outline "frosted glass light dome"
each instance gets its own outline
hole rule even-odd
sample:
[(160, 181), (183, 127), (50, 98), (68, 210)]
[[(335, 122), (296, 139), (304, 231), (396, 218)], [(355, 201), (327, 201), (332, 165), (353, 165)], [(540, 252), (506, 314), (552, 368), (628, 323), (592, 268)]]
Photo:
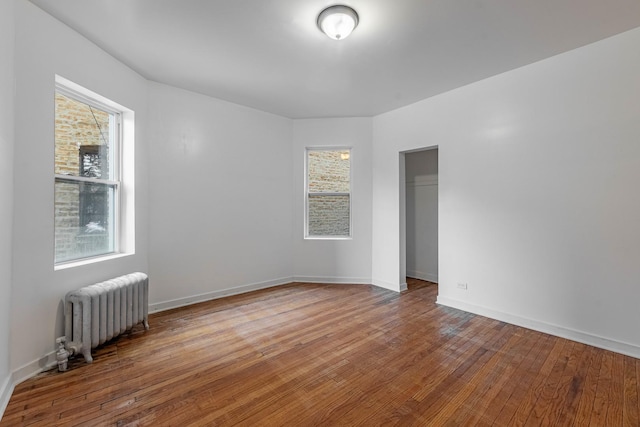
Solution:
[(349, 36), (358, 24), (358, 15), (355, 10), (347, 6), (341, 5), (335, 5), (324, 9), (319, 15), (317, 21), (318, 27), (329, 37), (335, 40), (341, 40)]

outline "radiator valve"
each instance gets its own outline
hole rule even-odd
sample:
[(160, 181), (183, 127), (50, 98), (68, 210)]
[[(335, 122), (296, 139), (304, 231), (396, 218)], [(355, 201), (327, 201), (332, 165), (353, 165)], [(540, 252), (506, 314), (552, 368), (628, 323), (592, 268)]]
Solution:
[(66, 337), (63, 336), (56, 339), (56, 341), (58, 348), (56, 353), (56, 357), (58, 365), (58, 369), (60, 372), (64, 372), (67, 370), (69, 353), (66, 349), (65, 346), (66, 341)]

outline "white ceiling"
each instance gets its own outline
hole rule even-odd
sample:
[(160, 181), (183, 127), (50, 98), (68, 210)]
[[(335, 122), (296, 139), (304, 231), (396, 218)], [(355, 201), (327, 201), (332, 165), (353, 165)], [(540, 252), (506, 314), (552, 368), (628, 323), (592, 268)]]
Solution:
[(356, 116), (373, 116), (461, 86), (640, 26), (640, 0), (347, 0), (342, 3), (353, 7), (360, 15), (360, 23), (350, 38), (334, 42), (316, 28), (317, 14), (335, 1), (321, 0), (30, 0), (35, 4), (77, 31), (148, 79), (292, 118)]

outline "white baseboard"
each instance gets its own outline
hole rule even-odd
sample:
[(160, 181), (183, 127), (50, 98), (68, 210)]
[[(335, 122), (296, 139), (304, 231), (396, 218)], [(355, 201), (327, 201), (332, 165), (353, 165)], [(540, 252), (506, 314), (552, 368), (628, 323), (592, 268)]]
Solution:
[(573, 329), (547, 323), (511, 314), (498, 311), (488, 308), (449, 298), (438, 296), (436, 302), (438, 304), (476, 314), (526, 328), (600, 348), (636, 358), (640, 358), (640, 346), (613, 340)]
[(1, 419), (7, 407), (12, 394), (14, 389), (14, 384), (11, 379), (12, 375), (8, 374), (6, 378), (2, 382), (0, 386), (0, 419)]
[(293, 280), (296, 282), (313, 283), (342, 284), (361, 284), (372, 285), (397, 292), (401, 292), (407, 289), (407, 284), (403, 283), (399, 285), (395, 285), (381, 280), (372, 280), (371, 278), (343, 277), (310, 276), (294, 276)]
[(294, 276), (292, 280), (296, 282), (309, 283), (345, 284), (359, 284), (372, 285), (397, 292), (401, 292), (407, 290), (407, 283), (402, 283), (399, 285), (394, 285), (390, 283), (379, 280), (373, 280), (370, 278), (344, 277), (309, 276)]
[(55, 351), (51, 351), (40, 358), (26, 364), (16, 369), (12, 373), (12, 381), (14, 385), (16, 385), (40, 373), (56, 367), (57, 363)]
[(153, 313), (172, 309), (182, 307), (193, 304), (212, 300), (262, 289), (264, 289), (290, 283), (294, 281), (291, 277), (277, 279), (229, 288), (182, 298), (149, 304), (149, 313)]
[(412, 271), (407, 270), (406, 274), (409, 277), (415, 278), (435, 283), (438, 283), (438, 275), (436, 274), (429, 273), (417, 271), (412, 270)]
[(406, 283), (396, 284), (377, 279), (373, 279), (372, 282), (373, 285), (379, 287), (383, 288), (397, 292), (401, 292), (407, 290), (407, 285)]
[(41, 373), (41, 372), (55, 368), (57, 363), (55, 350), (48, 353), (41, 358), (28, 363), (14, 370), (5, 380), (0, 387), (0, 419), (1, 419), (8, 404), (15, 387), (17, 385), (24, 381)]
[(313, 276), (293, 276), (293, 282), (312, 283), (342, 284), (371, 284), (371, 278), (343, 277), (335, 277)]
[(394, 285), (390, 283), (378, 280), (373, 280), (370, 278), (338, 277), (301, 276), (296, 276), (293, 278), (295, 282), (314, 283), (341, 284), (365, 284), (379, 287), (397, 292), (401, 292), (407, 290), (407, 283), (402, 283), (399, 285)]

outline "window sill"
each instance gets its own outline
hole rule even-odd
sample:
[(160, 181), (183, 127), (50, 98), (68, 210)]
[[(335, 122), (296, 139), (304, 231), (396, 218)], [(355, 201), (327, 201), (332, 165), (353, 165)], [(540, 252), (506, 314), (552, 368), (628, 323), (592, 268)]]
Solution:
[(66, 262), (54, 265), (54, 271), (63, 270), (78, 267), (95, 263), (105, 261), (121, 258), (128, 256), (133, 255), (133, 253), (118, 253), (114, 254), (110, 254), (102, 256), (98, 256), (90, 258), (87, 258), (75, 261)]
[(353, 240), (352, 236), (306, 236), (305, 235), (304, 240)]

